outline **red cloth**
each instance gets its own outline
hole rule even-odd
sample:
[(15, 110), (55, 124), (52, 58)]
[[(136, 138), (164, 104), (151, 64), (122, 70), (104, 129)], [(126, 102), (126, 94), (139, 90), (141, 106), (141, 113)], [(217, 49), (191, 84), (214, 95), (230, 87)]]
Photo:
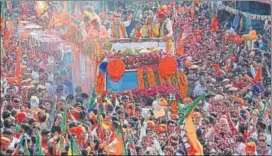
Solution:
[(260, 80), (262, 76), (262, 67), (260, 66), (258, 71), (254, 79), (253, 80), (254, 83), (258, 83), (259, 79)]
[(238, 133), (237, 129), (236, 129), (234, 124), (231, 119), (230, 114), (229, 112), (227, 115), (227, 120), (233, 134), (238, 134)]
[(47, 142), (43, 141), (45, 140), (43, 138), (41, 141), (41, 146), (45, 149), (49, 148), (48, 147)]
[(232, 86), (237, 88), (241, 89), (246, 86), (246, 83), (244, 82), (237, 82), (239, 83), (232, 82)]

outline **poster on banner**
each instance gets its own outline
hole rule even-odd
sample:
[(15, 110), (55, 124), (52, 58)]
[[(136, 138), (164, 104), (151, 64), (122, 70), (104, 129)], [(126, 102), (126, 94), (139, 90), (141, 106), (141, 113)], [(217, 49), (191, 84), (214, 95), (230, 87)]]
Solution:
[[(166, 42), (156, 42), (152, 41), (154, 42), (137, 42), (123, 43), (117, 42), (119, 43), (113, 43), (112, 45), (112, 49), (117, 50), (115, 51), (123, 50), (129, 48), (149, 48), (158, 47), (164, 51), (166, 51)], [(172, 52), (174, 47), (174, 42), (172, 42)]]
[(118, 42), (120, 43), (113, 43), (112, 45), (112, 49), (115, 49), (116, 51), (123, 50), (127, 48), (147, 48), (158, 47), (158, 42), (134, 42), (126, 43), (122, 43)]

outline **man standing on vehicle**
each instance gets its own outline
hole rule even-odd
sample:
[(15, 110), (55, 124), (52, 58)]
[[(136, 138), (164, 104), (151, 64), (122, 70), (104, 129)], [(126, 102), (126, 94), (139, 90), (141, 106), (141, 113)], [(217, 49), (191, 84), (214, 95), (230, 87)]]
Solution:
[(111, 32), (113, 38), (116, 39), (122, 39), (127, 38), (127, 35), (126, 31), (125, 26), (121, 21), (121, 14), (120, 14), (116, 12), (113, 15), (113, 22), (111, 30), (112, 30), (112, 34)]
[(170, 53), (171, 51), (171, 45), (172, 41), (173, 33), (172, 23), (168, 16), (169, 10), (169, 8), (165, 5), (161, 7), (157, 10), (157, 15), (158, 21), (160, 24), (160, 39), (165, 40), (166, 42), (166, 49), (167, 53)]
[(126, 31), (128, 36), (131, 37), (130, 35), (132, 31), (136, 26), (137, 23), (134, 16), (134, 11), (130, 10), (128, 12), (128, 17), (127, 21), (124, 22), (124, 24), (126, 27)]

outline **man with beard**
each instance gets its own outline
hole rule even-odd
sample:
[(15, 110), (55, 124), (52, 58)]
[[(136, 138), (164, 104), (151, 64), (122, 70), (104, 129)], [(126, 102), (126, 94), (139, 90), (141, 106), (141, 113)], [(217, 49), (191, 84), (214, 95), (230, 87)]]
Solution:
[(271, 155), (271, 149), (268, 145), (267, 147), (267, 137), (262, 133), (260, 133), (258, 137), (257, 149), (256, 150), (258, 154), (259, 155), (263, 155), (261, 156), (266, 155)]

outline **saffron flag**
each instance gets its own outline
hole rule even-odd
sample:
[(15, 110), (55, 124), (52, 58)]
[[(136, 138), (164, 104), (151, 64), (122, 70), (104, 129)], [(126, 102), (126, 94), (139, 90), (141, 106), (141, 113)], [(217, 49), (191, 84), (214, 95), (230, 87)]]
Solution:
[(126, 152), (125, 148), (124, 147), (124, 143), (121, 136), (120, 135), (120, 130), (119, 127), (116, 131), (117, 134), (113, 140), (114, 141), (112, 141), (105, 146), (104, 149), (108, 155), (127, 155)]
[(185, 128), (187, 138), (190, 145), (190, 147), (187, 151), (188, 155), (204, 155), (203, 152), (203, 148), (199, 141), (197, 137), (195, 128), (192, 118), (192, 113), (191, 111), (187, 117), (186, 117), (185, 121), (185, 125), (184, 130)]
[(21, 49), (18, 47), (17, 46), (16, 53), (16, 72), (15, 73), (16, 83), (19, 84), (21, 83), (21, 62), (20, 64), (21, 56)]
[(216, 16), (214, 15), (213, 14), (211, 28), (212, 28), (212, 32), (216, 32), (217, 31), (218, 21)]
[(259, 79), (260, 80), (262, 76), (262, 66), (260, 66), (258, 71), (256, 75), (253, 80), (254, 83), (258, 83)]

